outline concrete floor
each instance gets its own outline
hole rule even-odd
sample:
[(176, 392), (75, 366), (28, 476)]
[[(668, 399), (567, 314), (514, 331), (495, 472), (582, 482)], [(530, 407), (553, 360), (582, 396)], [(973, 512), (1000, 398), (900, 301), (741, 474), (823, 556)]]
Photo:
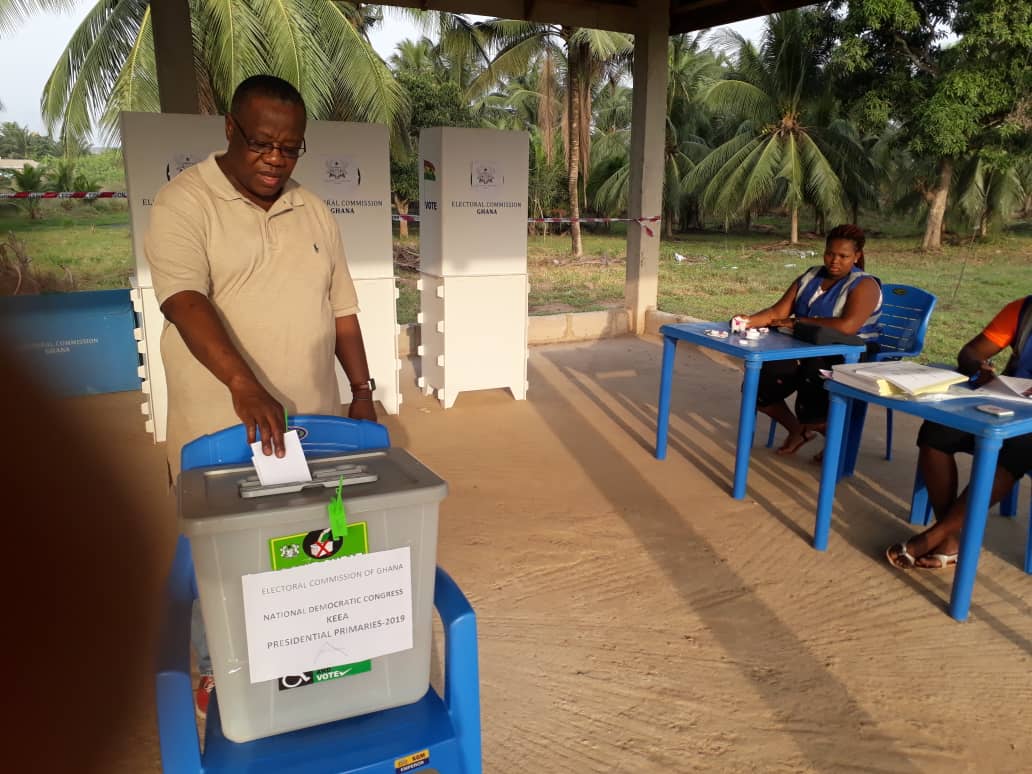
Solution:
[[(668, 460), (653, 459), (660, 347), (656, 339), (620, 338), (584, 344), (539, 347), (531, 350), (529, 400), (517, 403), (505, 391), (466, 392), (448, 412), (416, 390), (411, 365), (403, 373), (405, 402), (400, 417), (385, 417), (394, 445), (406, 447), (450, 483), (450, 495), (442, 505), (438, 559), (465, 591), (478, 614), (485, 772), (892, 771), (1027, 771), (1032, 745), (1028, 734), (1032, 689), (1032, 580), (1019, 569), (1028, 524), (1026, 488), (1019, 520), (990, 519), (969, 622), (957, 624), (944, 613), (953, 573), (901, 573), (885, 563), (883, 549), (911, 531), (904, 521), (914, 468), (916, 421), (897, 419), (895, 461), (882, 460), (884, 414), (871, 410), (856, 478), (840, 485), (829, 551), (820, 554), (810, 547), (819, 471), (809, 460), (820, 444), (811, 442), (796, 458), (780, 458), (756, 444), (746, 500), (729, 498), (741, 375), (734, 361), (687, 346), (679, 347)], [(72, 401), (122, 449), (125, 474), (157, 504), (146, 517), (168, 563), (176, 533), (173, 504), (165, 494), (164, 452), (144, 433), (138, 394), (124, 393)], [(160, 772), (154, 715), (139, 716), (119, 746), (113, 771)], [(139, 568), (160, 578), (166, 565)]]

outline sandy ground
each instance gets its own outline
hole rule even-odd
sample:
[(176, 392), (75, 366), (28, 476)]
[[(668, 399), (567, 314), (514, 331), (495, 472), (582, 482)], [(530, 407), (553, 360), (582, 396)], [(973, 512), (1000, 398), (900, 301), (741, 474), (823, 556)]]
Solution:
[[(535, 348), (530, 356), (530, 399), (516, 403), (505, 391), (466, 392), (448, 412), (416, 391), (411, 367), (402, 373), (406, 391), (401, 417), (386, 417), (394, 445), (405, 446), (450, 483), (450, 495), (442, 505), (438, 559), (463, 588), (478, 613), (485, 772), (864, 772), (1031, 771), (1032, 580), (1019, 569), (1029, 519), (1027, 485), (1016, 521), (991, 516), (969, 622), (957, 624), (944, 613), (953, 573), (902, 573), (887, 566), (882, 550), (909, 532), (905, 517), (915, 461), (916, 422), (898, 418), (895, 461), (883, 461), (883, 412), (871, 410), (856, 478), (840, 486), (830, 547), (824, 554), (810, 548), (819, 469), (808, 461), (819, 445), (812, 442), (797, 458), (782, 459), (756, 444), (746, 500), (729, 498), (740, 376), (736, 363), (683, 345), (679, 350), (668, 460), (652, 458), (660, 347), (658, 341), (624, 338), (596, 343)], [(163, 452), (143, 431), (136, 393), (77, 399), (85, 415), (124, 449), (125, 474), (155, 505), (145, 517), (169, 559), (176, 532), (171, 501), (164, 494)], [(152, 712), (127, 729), (112, 771), (161, 771)], [(166, 566), (143, 567), (140, 574), (161, 577)], [(152, 684), (143, 678), (138, 689), (152, 695)]]

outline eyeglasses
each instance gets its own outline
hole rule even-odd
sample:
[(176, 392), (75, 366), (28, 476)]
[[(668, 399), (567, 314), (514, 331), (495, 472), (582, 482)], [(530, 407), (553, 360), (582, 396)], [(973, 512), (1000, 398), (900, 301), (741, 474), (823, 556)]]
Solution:
[(305, 141), (302, 139), (301, 146), (286, 146), (273, 143), (259, 142), (248, 138), (238, 120), (230, 113), (229, 117), (245, 142), (249, 149), (254, 153), (260, 155), (268, 155), (278, 150), (284, 158), (296, 159), (303, 155), (306, 151)]

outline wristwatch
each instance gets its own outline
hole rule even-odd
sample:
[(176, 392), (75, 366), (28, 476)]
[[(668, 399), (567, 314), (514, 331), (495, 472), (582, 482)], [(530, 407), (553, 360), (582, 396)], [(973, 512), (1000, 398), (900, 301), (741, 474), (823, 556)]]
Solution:
[(376, 386), (375, 380), (371, 376), (366, 382), (352, 383), (350, 386), (353, 392), (362, 389), (367, 389), (371, 392), (375, 392)]

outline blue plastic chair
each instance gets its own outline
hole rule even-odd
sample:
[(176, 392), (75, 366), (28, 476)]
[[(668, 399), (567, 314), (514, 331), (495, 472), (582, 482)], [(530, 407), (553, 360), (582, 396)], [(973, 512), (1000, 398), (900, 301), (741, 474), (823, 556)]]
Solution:
[[(931, 315), (937, 300), (936, 296), (921, 289), (905, 285), (884, 284), (882, 288), (883, 304), (879, 322), (881, 329), (878, 340), (880, 350), (870, 361), (875, 362), (891, 361), (919, 355), (922, 351)], [(842, 469), (852, 471), (859, 446), (867, 409), (867, 403), (854, 404), (850, 420), (849, 447), (844, 456)], [(891, 460), (893, 432), (893, 411), (886, 409), (886, 445), (885, 460)], [(766, 446), (772, 448), (775, 437), (776, 423), (772, 418)]]
[[(919, 469), (915, 477), (914, 488), (911, 501), (910, 523), (926, 526), (931, 522), (932, 510), (928, 499), (926, 486)], [(999, 503), (1000, 515), (1012, 518), (1016, 516), (1021, 482), (1019, 481), (1005, 498)], [(1032, 503), (1030, 503), (1030, 522), (1026, 544), (1023, 569), (1028, 574), (1032, 574)], [(1028, 476), (1032, 480), (1032, 471)]]
[[(180, 535), (167, 586), (168, 600), (160, 647), (157, 681), (157, 701), (160, 747), (164, 771), (177, 774), (207, 774), (215, 772), (236, 772), (290, 774), (396, 774), (404, 757), (426, 751), (430, 770), (460, 774), (479, 774), (482, 770), (477, 639), (475, 613), (460, 589), (444, 570), (437, 567), (433, 602), (443, 623), (445, 679), (443, 700), (431, 687), (421, 700), (412, 704), (243, 743), (230, 742), (222, 734), (216, 691), (211, 696), (207, 720), (205, 750), (201, 755), (195, 717), (190, 662), (190, 629), (192, 605), (198, 594), (188, 539)], [(375, 423), (335, 417), (306, 415), (290, 418), (290, 428), (300, 428), (307, 457), (389, 447), (387, 428)], [(250, 460), (251, 453), (243, 426), (234, 426), (198, 439), (185, 446), (181, 458), (183, 470), (215, 464), (237, 464)]]
[[(1011, 491), (1000, 503), (1000, 515), (1008, 517), (1016, 517), (1017, 513), (1020, 489), (1020, 480)], [(1030, 520), (1024, 562), (1024, 569), (1026, 573), (1032, 574), (1032, 502), (1030, 502)], [(1032, 472), (1029, 472), (1029, 478), (1032, 479)]]

